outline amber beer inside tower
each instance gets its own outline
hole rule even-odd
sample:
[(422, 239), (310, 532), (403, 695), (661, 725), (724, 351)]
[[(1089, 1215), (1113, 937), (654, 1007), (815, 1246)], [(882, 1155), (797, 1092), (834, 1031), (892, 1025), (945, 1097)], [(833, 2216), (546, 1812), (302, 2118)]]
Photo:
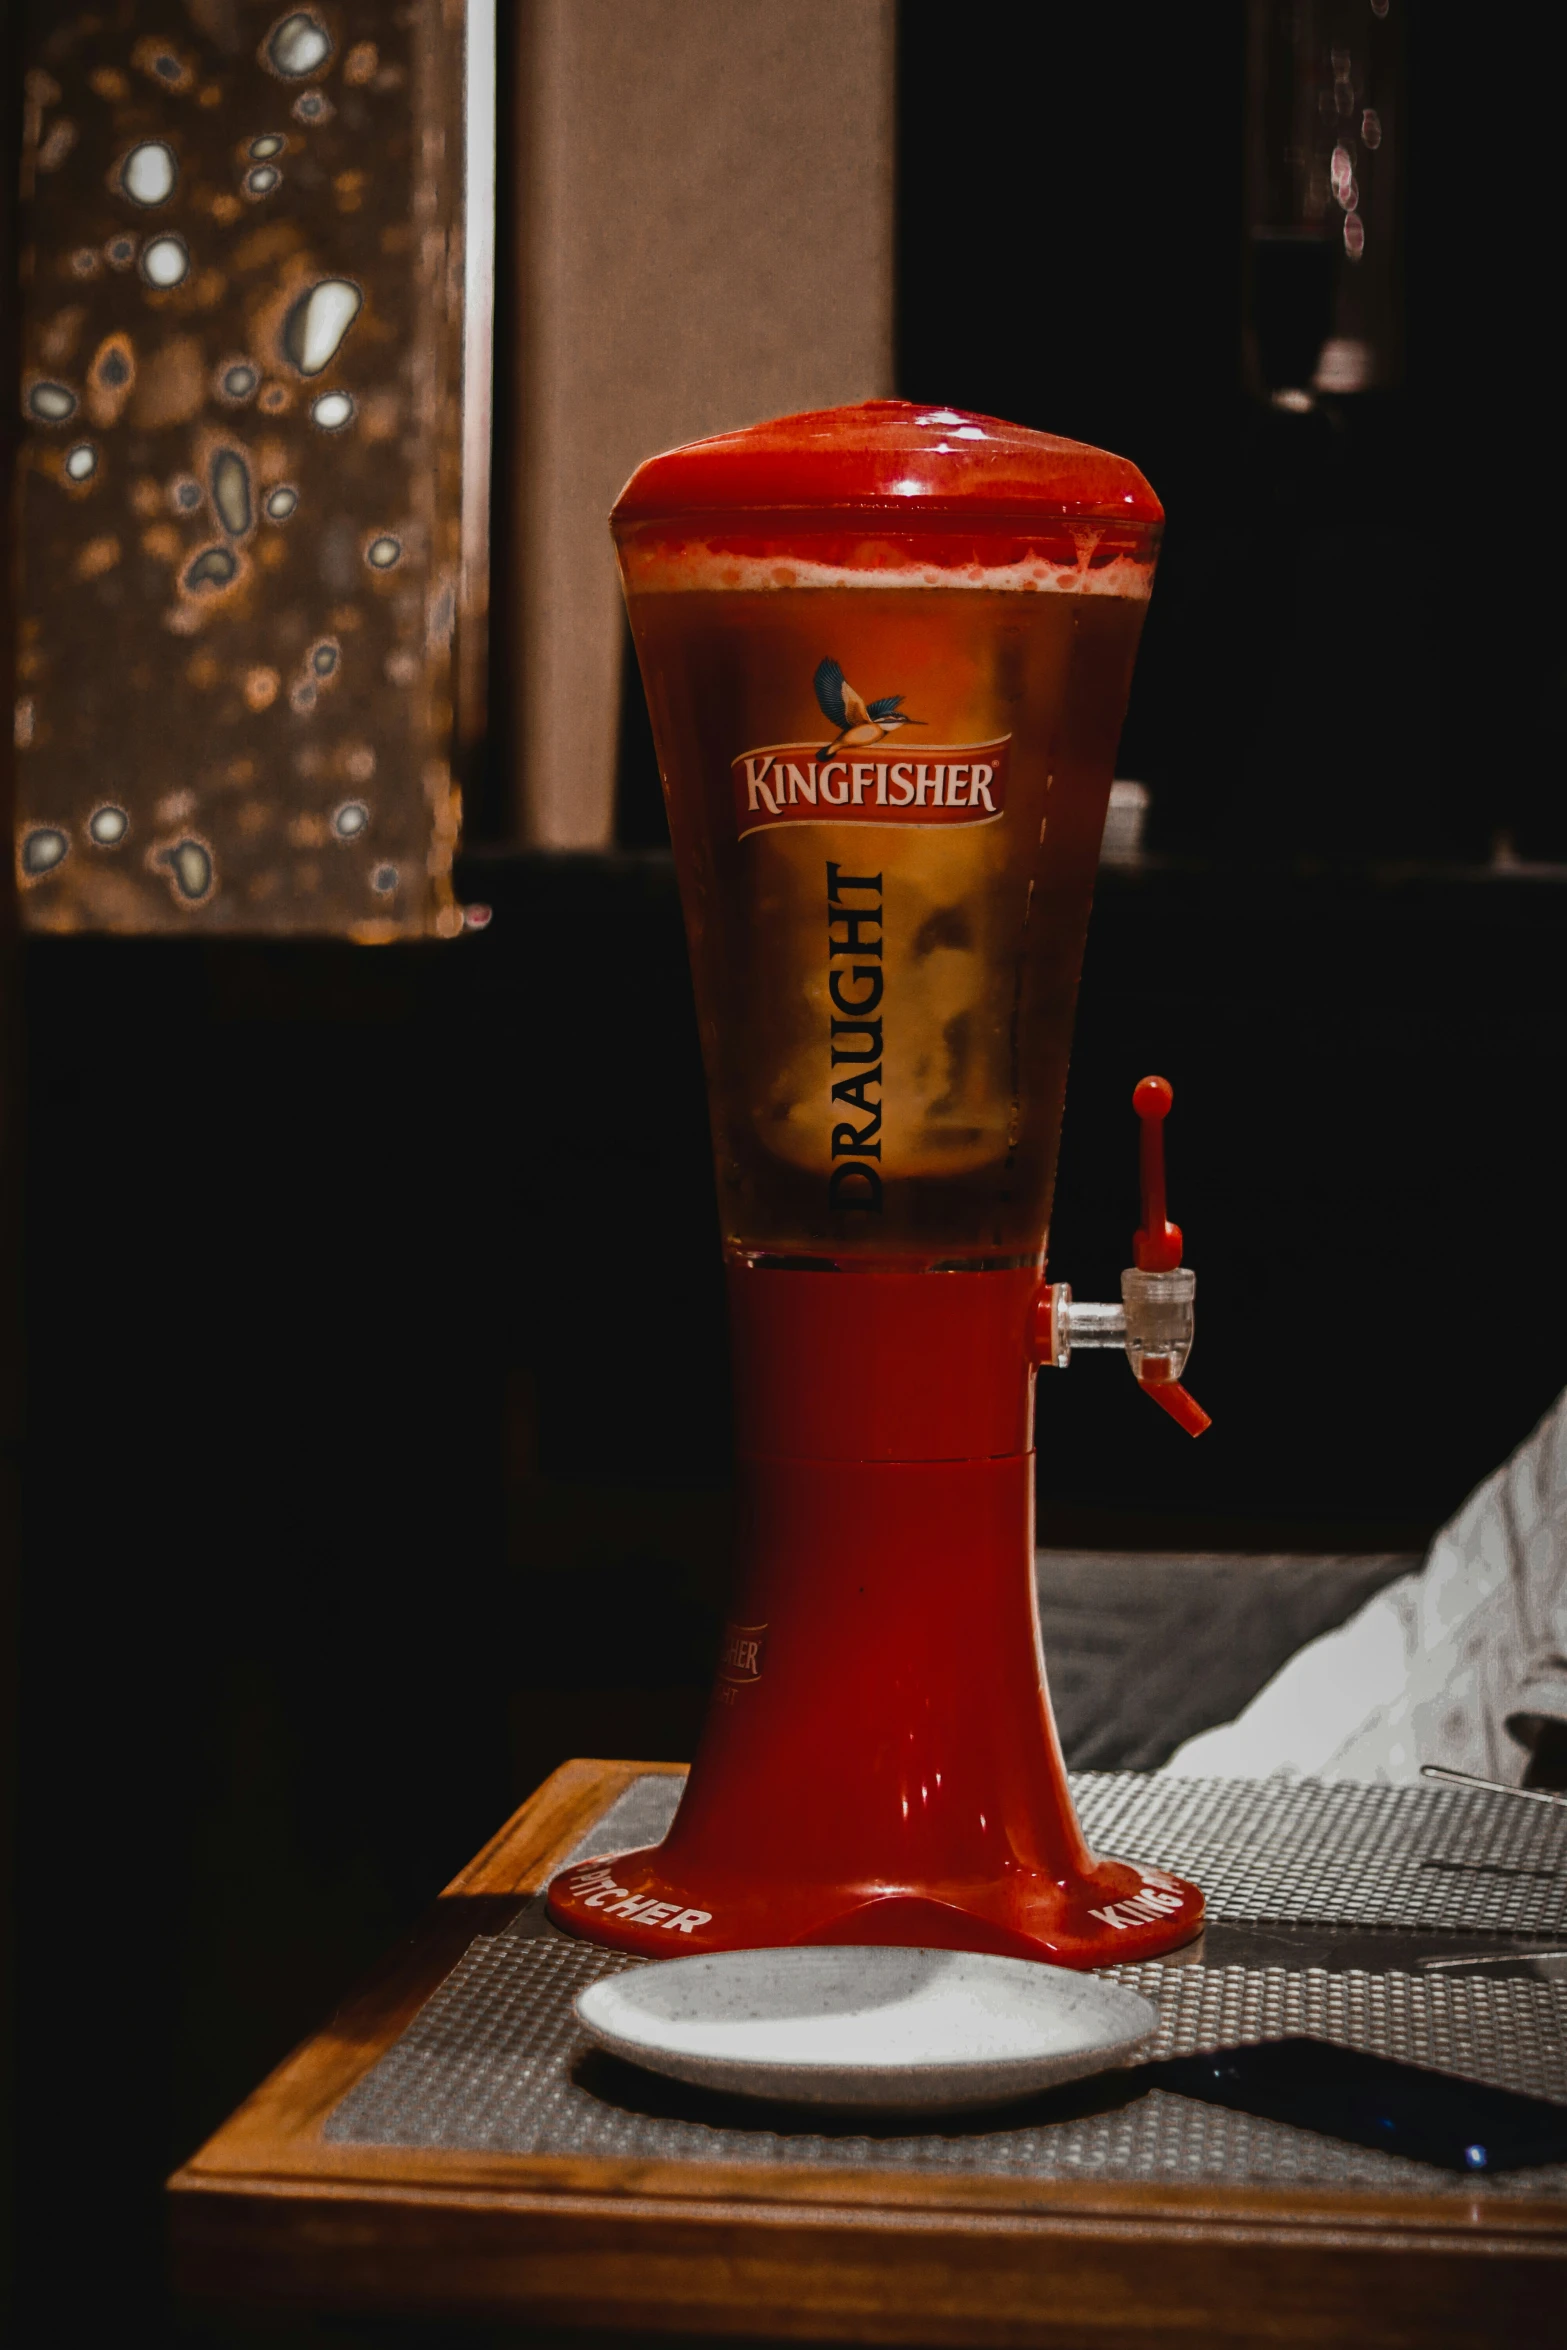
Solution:
[(1044, 1256), (1078, 977), (1114, 755), (1154, 565), (1162, 509), (1133, 465), (1102, 452), (981, 417), (877, 401), (772, 423), (651, 459), (624, 491), (612, 519), (669, 809), (708, 1078), (734, 1346), (741, 1531), (735, 1604), (706, 1731), (676, 1823), (663, 1846), (570, 1871), (551, 1888), (552, 1912), (575, 1931), (648, 1953), (815, 1940), (973, 1947), (1082, 1963), (1150, 1955), (1198, 1931), (1202, 1897), (1173, 1876), (1090, 1854), (1073, 1815), (1043, 1681), (1032, 1583), (1033, 1369), (1053, 1352)]

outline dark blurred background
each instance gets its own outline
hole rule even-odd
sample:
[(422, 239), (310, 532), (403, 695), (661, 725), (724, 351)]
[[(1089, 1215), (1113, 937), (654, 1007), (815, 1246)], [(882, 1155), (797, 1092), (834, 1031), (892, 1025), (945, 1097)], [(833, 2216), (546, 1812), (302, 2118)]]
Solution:
[[(494, 918), (448, 946), (33, 940), (25, 944), (27, 1467), (19, 1806), (21, 2238), (33, 2280), (58, 2261), (83, 2115), (124, 2150), (119, 2176), (92, 2181), (94, 2268), (79, 2290), (123, 2325), (158, 2308), (158, 2185), (567, 1752), (688, 1755), (724, 1589), (728, 1429), (716, 1224), (684, 945), (635, 680), (623, 716), (618, 850), (534, 856), (486, 843), (482, 790), (458, 886)], [(1555, 236), (1527, 60), (1502, 60), (1478, 94), (1468, 31), (1423, 14), (1401, 59), (1401, 276), (1389, 379), (1289, 407), (1259, 371), (1243, 232), (1244, 11), (968, 10), (903, 0), (900, 37), (899, 388), (1101, 442), (1135, 456), (1166, 500), (1170, 529), (1120, 762), (1151, 794), (1145, 854), (1105, 869), (1089, 941), (1051, 1256), (1081, 1297), (1113, 1296), (1137, 1210), (1131, 1084), (1155, 1067), (1172, 1079), (1171, 1197), (1201, 1283), (1191, 1385), (1215, 1418), (1199, 1446), (1150, 1409), (1112, 1356), (1040, 1380), (1040, 1539), (1117, 1549), (1414, 1550), (1547, 1407), (1563, 1380), (1549, 1101), (1562, 1094), (1563, 714), (1542, 273)]]

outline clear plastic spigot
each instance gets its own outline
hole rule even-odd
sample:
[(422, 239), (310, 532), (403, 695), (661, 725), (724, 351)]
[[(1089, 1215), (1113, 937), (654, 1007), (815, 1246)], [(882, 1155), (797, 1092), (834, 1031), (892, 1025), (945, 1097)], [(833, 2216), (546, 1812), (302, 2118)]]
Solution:
[(1166, 1383), (1180, 1378), (1193, 1343), (1195, 1275), (1189, 1268), (1156, 1274), (1128, 1268), (1122, 1275), (1123, 1341), (1134, 1375), (1142, 1382)]

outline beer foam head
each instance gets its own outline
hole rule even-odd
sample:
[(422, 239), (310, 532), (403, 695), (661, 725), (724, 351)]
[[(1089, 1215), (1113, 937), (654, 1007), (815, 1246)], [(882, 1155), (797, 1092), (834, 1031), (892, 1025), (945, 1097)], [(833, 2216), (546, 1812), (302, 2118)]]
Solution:
[(622, 492), (611, 517), (630, 588), (645, 590), (809, 588), (847, 585), (1042, 590), (1145, 597), (1151, 580), (1163, 508), (1131, 462), (1092, 447), (986, 417), (898, 401), (874, 401), (777, 420), (689, 445), (644, 462)]

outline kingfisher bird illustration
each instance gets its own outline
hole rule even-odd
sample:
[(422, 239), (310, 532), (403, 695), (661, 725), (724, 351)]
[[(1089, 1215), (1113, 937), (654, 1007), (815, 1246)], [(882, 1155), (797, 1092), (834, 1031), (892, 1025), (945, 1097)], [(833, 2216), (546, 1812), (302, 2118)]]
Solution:
[(822, 747), (818, 755), (825, 758), (838, 751), (864, 747), (880, 742), (901, 726), (929, 723), (905, 713), (900, 706), (905, 698), (901, 693), (881, 697), (868, 704), (846, 680), (838, 662), (828, 656), (819, 663), (814, 675), (814, 691), (825, 717), (840, 730), (832, 742)]

